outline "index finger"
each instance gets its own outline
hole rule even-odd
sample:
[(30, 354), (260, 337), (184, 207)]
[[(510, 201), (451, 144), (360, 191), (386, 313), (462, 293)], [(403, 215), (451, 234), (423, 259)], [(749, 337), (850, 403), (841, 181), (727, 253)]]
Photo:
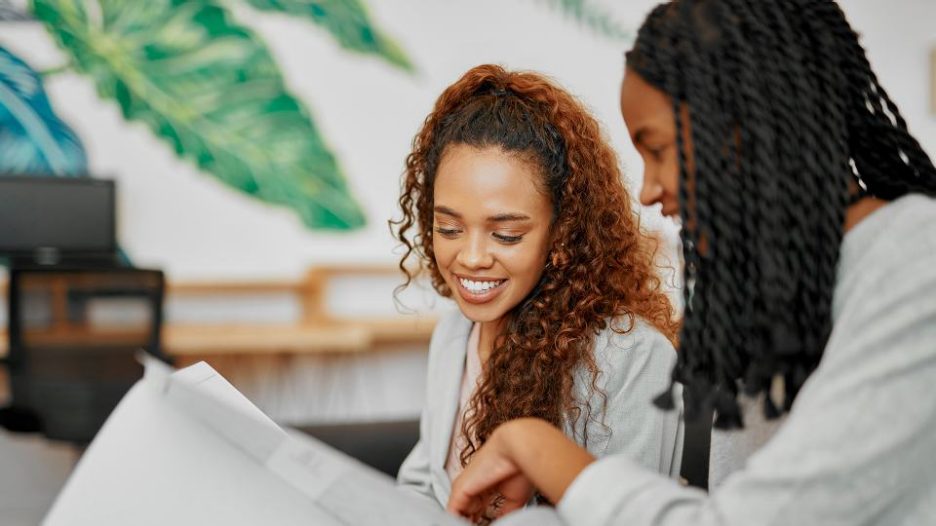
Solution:
[(462, 485), (455, 483), (453, 486), (446, 508), (449, 513), (460, 515), (464, 517), (470, 517), (480, 513), (483, 502), (478, 493), (471, 493), (465, 490)]

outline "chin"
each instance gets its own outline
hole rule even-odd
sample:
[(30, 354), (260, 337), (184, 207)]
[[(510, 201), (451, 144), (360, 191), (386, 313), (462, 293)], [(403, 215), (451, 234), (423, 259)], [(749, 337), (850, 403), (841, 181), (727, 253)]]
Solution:
[(502, 318), (506, 313), (494, 308), (488, 307), (480, 307), (476, 305), (467, 304), (467, 305), (461, 302), (457, 302), (459, 309), (464, 316), (474, 323), (484, 323), (496, 321)]

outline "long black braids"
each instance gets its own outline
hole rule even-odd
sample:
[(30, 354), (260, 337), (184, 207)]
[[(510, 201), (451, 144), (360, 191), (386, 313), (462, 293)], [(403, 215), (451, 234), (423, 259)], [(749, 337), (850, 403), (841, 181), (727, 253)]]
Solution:
[[(936, 194), (936, 167), (909, 132), (901, 113), (875, 77), (856, 34), (834, 0), (678, 0), (655, 7), (642, 26), (633, 49), (627, 53), (627, 66), (673, 99), (680, 164), (680, 208), (684, 258), (686, 266), (685, 315), (673, 380), (682, 383), (688, 392), (687, 417), (692, 418), (704, 404), (715, 407), (719, 428), (741, 427), (742, 417), (737, 401), (739, 391), (752, 396), (764, 394), (764, 411), (769, 419), (789, 409), (800, 388), (819, 363), (833, 326), (831, 308), (846, 210), (851, 198), (872, 195), (889, 201), (910, 193)], [(769, 394), (777, 377), (783, 380), (783, 405), (778, 408)], [(673, 406), (671, 389), (656, 399), (661, 408)], [(693, 142), (689, 153), (683, 140), (684, 129)]]

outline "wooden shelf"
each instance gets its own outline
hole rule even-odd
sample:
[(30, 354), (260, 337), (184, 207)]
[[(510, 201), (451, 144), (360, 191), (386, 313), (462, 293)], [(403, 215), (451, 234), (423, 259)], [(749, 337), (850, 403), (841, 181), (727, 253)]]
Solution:
[[(422, 318), (407, 318), (348, 322), (336, 321), (332, 323), (317, 325), (297, 324), (279, 325), (167, 325), (163, 330), (163, 350), (170, 356), (176, 357), (251, 354), (305, 354), (366, 352), (382, 344), (425, 343), (429, 341), (436, 319)], [(7, 336), (5, 331), (0, 331), (0, 358), (7, 355)]]
[(371, 333), (364, 327), (280, 325), (244, 326), (167, 326), (163, 333), (163, 347), (166, 354), (176, 357), (242, 354), (266, 354), (287, 353), (291, 354), (363, 352), (369, 349), (373, 339)]
[[(322, 266), (310, 268), (304, 280), (288, 281), (178, 282), (165, 284), (167, 298), (201, 295), (229, 297), (233, 295), (256, 294), (293, 294), (300, 300), (303, 310), (300, 322), (288, 324), (194, 324), (172, 323), (164, 325), (162, 335), (163, 351), (169, 356), (191, 358), (223, 355), (353, 353), (370, 351), (382, 345), (411, 344), (428, 344), (436, 322), (434, 317), (406, 315), (379, 318), (347, 319), (333, 317), (324, 304), (323, 295), (329, 281), (337, 277), (380, 276), (399, 274), (399, 269), (391, 266), (362, 265), (337, 267)], [(5, 330), (0, 330), (0, 357), (6, 356), (8, 342)], [(62, 335), (50, 333), (49, 338), (59, 341)], [(5, 296), (6, 283), (0, 283), (0, 292)]]

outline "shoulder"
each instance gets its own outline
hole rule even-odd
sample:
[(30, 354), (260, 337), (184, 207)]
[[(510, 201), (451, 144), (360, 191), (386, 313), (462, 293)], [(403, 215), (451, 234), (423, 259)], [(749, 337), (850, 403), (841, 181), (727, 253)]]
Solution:
[(594, 343), (595, 357), (606, 357), (611, 360), (619, 361), (628, 359), (635, 356), (658, 359), (675, 359), (675, 350), (673, 346), (665, 336), (649, 322), (638, 316), (631, 318), (625, 316), (609, 320), (606, 327), (597, 334)]
[(875, 212), (847, 233), (842, 243), (833, 303), (833, 315), (836, 323), (853, 320), (861, 324), (881, 315), (890, 320), (899, 314), (898, 309), (882, 308), (888, 305), (932, 304), (936, 288), (936, 229), (932, 226), (936, 221), (936, 199), (918, 194), (912, 194), (903, 197)]
[(432, 338), (433, 342), (450, 338), (463, 332), (467, 334), (470, 330), (472, 322), (463, 315), (459, 309), (448, 309), (441, 314), (433, 331)]
[(874, 213), (850, 232), (843, 243), (832, 307), (832, 328), (816, 377), (828, 381), (833, 377), (894, 371), (897, 366), (906, 371), (920, 372), (936, 358), (936, 348), (931, 344), (936, 338), (936, 230), (932, 226), (936, 219), (936, 199), (918, 195), (908, 195)]
[(466, 342), (472, 326), (472, 322), (465, 317), (458, 309), (448, 310), (441, 314), (432, 334), (430, 345), (430, 361), (436, 355), (444, 349), (448, 349), (452, 345), (461, 342)]
[(892, 273), (896, 270), (924, 262), (932, 263), (936, 249), (936, 228), (932, 228), (936, 220), (936, 198), (915, 194), (909, 194), (894, 201), (867, 217), (844, 236), (840, 254), (840, 278), (846, 278), (856, 274), (868, 275), (876, 270), (883, 273)]
[(886, 227), (886, 234), (879, 236), (885, 241), (875, 248), (879, 259), (887, 259), (895, 263), (903, 265), (928, 262), (927, 269), (936, 270), (936, 265), (932, 264), (936, 258), (936, 229), (933, 225), (936, 221), (936, 198), (911, 193), (893, 204), (895, 209), (890, 222)]
[(621, 387), (633, 378), (650, 376), (668, 379), (676, 362), (676, 350), (668, 339), (650, 323), (639, 317), (630, 318), (625, 316), (609, 320), (607, 327), (596, 335), (593, 348), (595, 362), (606, 378), (606, 388), (611, 390)]

